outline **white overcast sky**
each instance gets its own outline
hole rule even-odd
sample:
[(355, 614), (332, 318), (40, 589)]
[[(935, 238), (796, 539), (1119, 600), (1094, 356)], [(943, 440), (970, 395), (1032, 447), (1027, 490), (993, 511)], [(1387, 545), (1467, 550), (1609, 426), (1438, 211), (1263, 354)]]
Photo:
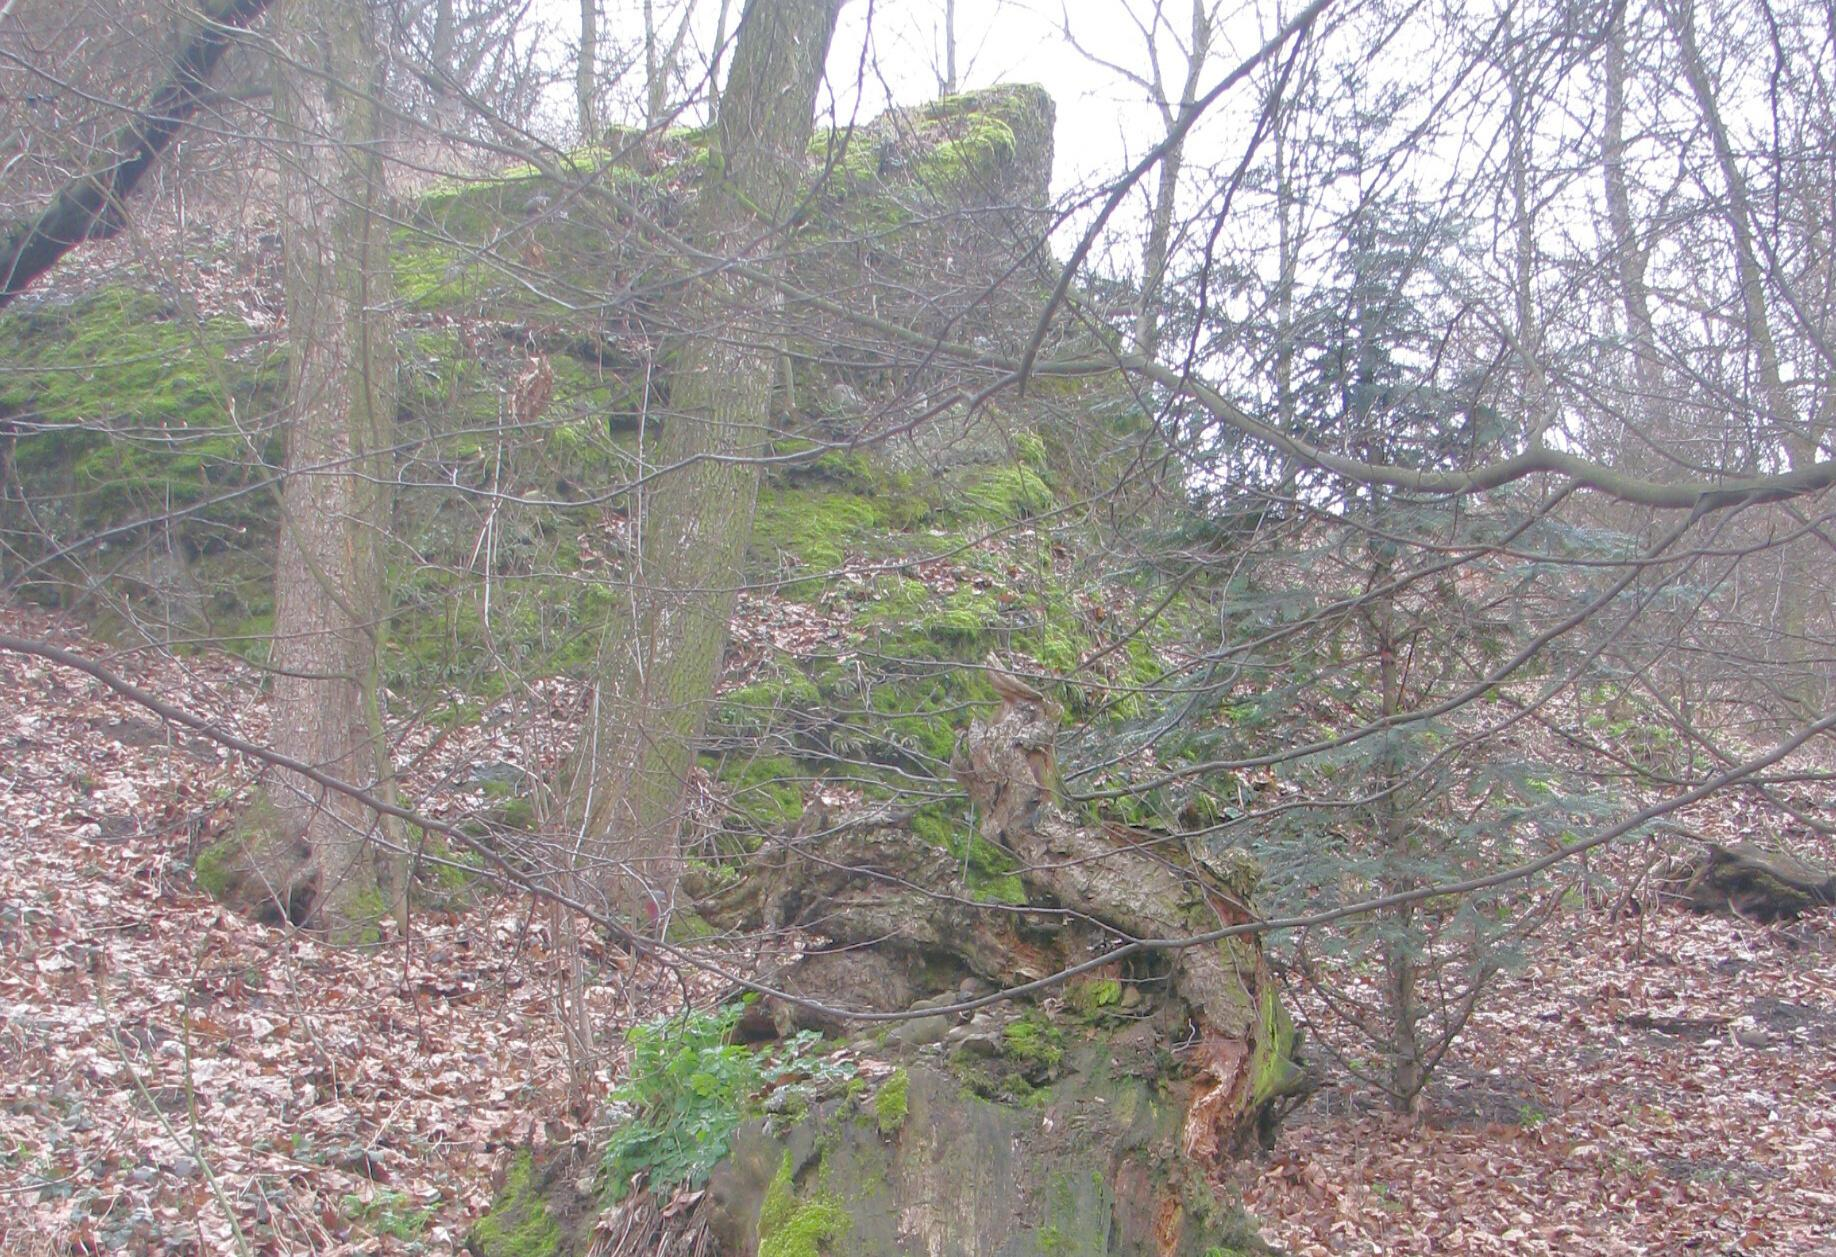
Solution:
[[(1146, 20), (1155, 11), (1152, 0), (956, 0), (959, 87), (969, 89), (1001, 83), (1040, 83), (1058, 104), (1054, 190), (1113, 176), (1162, 137), (1162, 121), (1140, 86), (1084, 57), (1063, 35), (1067, 17), (1078, 42), (1104, 58), (1148, 75), (1148, 51), (1133, 13)], [(838, 116), (865, 123), (890, 104), (912, 105), (936, 98), (942, 61), (943, 0), (850, 0), (843, 9), (827, 70)], [(1211, 84), (1266, 37), (1254, 0), (1224, 14), (1204, 84)], [(608, 25), (623, 39), (641, 30), (641, 5), (635, 0), (604, 0)], [(1171, 30), (1162, 30), (1162, 40), (1185, 39), (1190, 21), (1190, 0), (1163, 0)], [(1185, 64), (1178, 47), (1166, 45), (1168, 90), (1176, 95)], [(697, 15), (709, 39), (717, 0), (700, 0)], [(552, 19), (563, 32), (569, 29), (566, 9), (557, 0)], [(677, 6), (657, 4), (670, 22)]]

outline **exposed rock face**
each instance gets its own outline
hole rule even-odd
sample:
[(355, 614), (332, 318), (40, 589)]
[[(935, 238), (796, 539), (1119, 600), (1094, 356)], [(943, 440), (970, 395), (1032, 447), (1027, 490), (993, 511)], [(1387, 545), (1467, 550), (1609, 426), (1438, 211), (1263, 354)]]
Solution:
[[(750, 1126), (708, 1188), (707, 1225), (720, 1253), (736, 1257), (796, 1250), (775, 1246), (805, 1211), (831, 1207), (842, 1219), (817, 1251), (837, 1257), (1022, 1257), (1040, 1253), (1181, 1257), (1266, 1251), (1244, 1219), (1217, 1205), (1193, 1165), (1177, 1155), (1178, 1108), (1158, 1092), (1151, 1048), (1093, 1041), (1066, 1058), (1066, 1079), (1036, 1106), (1003, 1105), (964, 1094), (962, 1081), (939, 1065), (915, 1065), (908, 1070), (906, 1116), (888, 1133), (845, 1102), (836, 1102), (779, 1136)], [(788, 1214), (766, 1208), (775, 1188), (793, 1202)]]

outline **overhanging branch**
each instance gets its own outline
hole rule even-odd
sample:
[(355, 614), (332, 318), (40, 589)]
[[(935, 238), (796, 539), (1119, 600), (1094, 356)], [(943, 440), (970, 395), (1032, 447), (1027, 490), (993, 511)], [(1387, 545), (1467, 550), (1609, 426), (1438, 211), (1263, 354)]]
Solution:
[(174, 57), (167, 76), (145, 107), (103, 143), (104, 162), (67, 183), (41, 213), (8, 229), (0, 248), (0, 309), (7, 305), (69, 252), (86, 241), (109, 238), (121, 229), (121, 208), (154, 163), (210, 95), (209, 80), (239, 30), (249, 27), (269, 6), (272, 0), (207, 0), (198, 16), (201, 25)]

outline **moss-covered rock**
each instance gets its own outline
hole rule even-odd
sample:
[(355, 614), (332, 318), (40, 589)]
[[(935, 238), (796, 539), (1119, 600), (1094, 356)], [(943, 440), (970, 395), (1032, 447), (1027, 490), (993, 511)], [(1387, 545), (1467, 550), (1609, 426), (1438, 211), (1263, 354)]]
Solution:
[(904, 1117), (894, 1128), (850, 1119), (846, 1100), (819, 1106), (789, 1129), (773, 1135), (760, 1123), (740, 1128), (731, 1155), (709, 1183), (706, 1220), (721, 1252), (797, 1253), (800, 1257), (877, 1257), (918, 1250), (941, 1257), (1033, 1257), (1037, 1254), (1098, 1254), (1109, 1257), (1205, 1257), (1211, 1248), (1266, 1254), (1252, 1223), (1190, 1174), (1178, 1155), (1179, 1096), (1117, 1069), (1118, 1054), (1106, 1040), (1093, 1039), (1066, 1050), (1064, 1076), (1034, 1105), (1000, 1104), (966, 1094), (957, 1079), (930, 1064), (913, 1064), (904, 1075)]
[(819, 1190), (811, 1190), (799, 1195), (794, 1180), (791, 1154), (787, 1149), (778, 1173), (772, 1180), (761, 1203), (757, 1231), (757, 1252), (760, 1257), (823, 1257), (832, 1243), (846, 1234), (852, 1224), (849, 1212), (838, 1198)]
[(909, 1071), (902, 1067), (896, 1070), (882, 1083), (873, 1100), (873, 1109), (877, 1127), (884, 1136), (894, 1133), (904, 1124), (909, 1112), (909, 1096), (910, 1078)]

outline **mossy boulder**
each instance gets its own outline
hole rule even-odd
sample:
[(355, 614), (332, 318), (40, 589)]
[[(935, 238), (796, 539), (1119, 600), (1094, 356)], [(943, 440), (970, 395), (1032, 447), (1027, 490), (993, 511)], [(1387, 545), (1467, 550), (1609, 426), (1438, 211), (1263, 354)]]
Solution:
[[(707, 1190), (707, 1224), (721, 1254), (780, 1253), (788, 1257), (1033, 1257), (1037, 1254), (1099, 1254), (1117, 1257), (1205, 1257), (1214, 1250), (1267, 1254), (1251, 1222), (1210, 1190), (1176, 1154), (1182, 1110), (1178, 1097), (1137, 1071), (1138, 1053), (1095, 1037), (1066, 1049), (1061, 1080), (1026, 1105), (1003, 1104), (966, 1094), (961, 1080), (937, 1064), (908, 1064), (866, 1104), (841, 1098), (824, 1104), (787, 1130), (773, 1131), (763, 1121), (743, 1125)], [(880, 1099), (896, 1085), (902, 1111), (897, 1122), (886, 1122)]]

